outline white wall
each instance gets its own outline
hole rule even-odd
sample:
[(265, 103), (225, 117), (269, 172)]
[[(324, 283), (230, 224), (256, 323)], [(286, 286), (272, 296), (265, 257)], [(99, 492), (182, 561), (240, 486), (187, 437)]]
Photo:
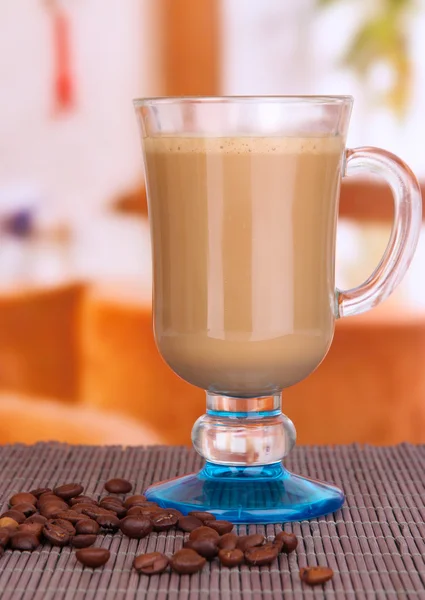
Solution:
[(141, 154), (131, 101), (134, 96), (158, 93), (159, 82), (156, 73), (157, 50), (155, 38), (155, 4), (149, 0), (79, 0), (63, 3), (69, 14), (72, 30), (73, 66), (76, 84), (77, 106), (73, 114), (55, 117), (51, 114), (53, 101), (51, 19), (42, 0), (15, 0), (0, 2), (0, 188), (18, 183), (30, 184), (41, 190), (46, 207), (62, 215), (80, 216), (84, 211), (94, 211), (141, 177)]
[(339, 0), (326, 9), (318, 10), (316, 0), (283, 1), (279, 0), (221, 0), (223, 25), (222, 86), (225, 94), (353, 94), (355, 102), (348, 141), (349, 145), (378, 145), (398, 154), (407, 161), (419, 176), (425, 176), (425, 61), (424, 56), (425, 20), (425, 0), (418, 1), (416, 13), (407, 23), (409, 34), (409, 50), (413, 60), (414, 81), (413, 96), (405, 119), (401, 121), (387, 109), (374, 106), (369, 89), (372, 84), (378, 89), (391, 76), (382, 65), (374, 71), (368, 87), (361, 83), (352, 72), (340, 66), (341, 59), (352, 34), (373, 4), (364, 0)]

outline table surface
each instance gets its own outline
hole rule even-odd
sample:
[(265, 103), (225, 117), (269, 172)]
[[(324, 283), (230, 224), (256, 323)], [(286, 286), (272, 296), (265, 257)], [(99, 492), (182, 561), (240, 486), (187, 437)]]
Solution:
[[(425, 598), (425, 476), (425, 446), (403, 445), (391, 447), (349, 446), (325, 447), (297, 447), (285, 463), (294, 472), (335, 482), (345, 490), (347, 499), (343, 508), (336, 513), (319, 519), (285, 524), (285, 530), (295, 532), (299, 539), (298, 551), (288, 556), (282, 555), (269, 567), (249, 567), (224, 568), (216, 561), (209, 564), (199, 574), (180, 576), (169, 573), (150, 577), (140, 576), (131, 568), (135, 554), (156, 550), (170, 554), (182, 546), (185, 535), (178, 531), (154, 534), (143, 540), (131, 540), (117, 534), (100, 536), (97, 545), (111, 549), (111, 559), (103, 568), (92, 570), (77, 563), (73, 549), (42, 546), (32, 553), (8, 550), (0, 560), (0, 600), (99, 599), (196, 600), (319, 599)], [(135, 493), (140, 492), (151, 482), (193, 471), (201, 467), (201, 460), (191, 449), (171, 447), (96, 447), (41, 443), (34, 446), (13, 445), (0, 447), (0, 489), (2, 509), (6, 510), (7, 500), (14, 492), (71, 481), (80, 481), (90, 495), (101, 494), (106, 480), (117, 475), (133, 481)], [(299, 581), (299, 567), (325, 563), (335, 570), (335, 577), (323, 587), (309, 588)], [(272, 538), (283, 527), (279, 525), (239, 526), (239, 533), (259, 531)]]

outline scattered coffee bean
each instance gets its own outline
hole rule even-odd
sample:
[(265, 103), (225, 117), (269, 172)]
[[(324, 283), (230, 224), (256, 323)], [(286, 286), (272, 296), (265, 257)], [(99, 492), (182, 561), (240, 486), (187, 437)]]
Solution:
[(43, 494), (48, 493), (46, 492), (51, 492), (53, 491), (49, 488), (37, 488), (28, 492), (37, 498), (38, 498)]
[(118, 496), (113, 495), (109, 495), (101, 498), (100, 497), (99, 504), (105, 501), (109, 501), (114, 502), (119, 504), (124, 505), (124, 501)]
[(220, 549), (218, 555), (219, 561), (220, 559), (221, 564), (229, 568), (237, 566), (243, 563), (244, 559), (244, 553), (238, 548), (233, 549)]
[(178, 518), (179, 520), (182, 516), (183, 518), (183, 515), (179, 510), (171, 508), (168, 508), (164, 509), (160, 509), (165, 511), (169, 514), (172, 514)]
[(185, 548), (189, 548), (193, 550), (208, 560), (212, 560), (218, 553), (218, 548), (216, 539), (206, 537), (195, 540), (188, 540), (184, 545)]
[(29, 523), (25, 522), (19, 526), (17, 531), (20, 532), (27, 532), (36, 535), (37, 539), (41, 537), (44, 525), (41, 523)]
[(14, 519), (10, 517), (6, 516), (2, 516), (0, 519), (0, 529), (5, 528), (12, 530), (16, 529), (19, 527), (19, 523)]
[(86, 517), (80, 513), (75, 512), (71, 509), (60, 512), (58, 515), (58, 518), (63, 519), (68, 521), (74, 525), (79, 521), (85, 519)]
[(80, 534), (73, 537), (72, 536), (71, 542), (72, 546), (76, 548), (84, 548), (89, 547), (94, 545), (98, 537), (94, 534)]
[(242, 536), (237, 540), (237, 547), (244, 552), (250, 548), (260, 546), (265, 542), (265, 537), (261, 534), (252, 534), (248, 535)]
[(70, 499), (69, 504), (72, 506), (83, 503), (88, 504), (93, 504), (97, 505), (97, 501), (90, 497), (86, 495), (81, 495)]
[(155, 531), (159, 532), (168, 530), (177, 525), (178, 521), (178, 517), (165, 511), (155, 515), (151, 518), (151, 522)]
[[(26, 516), (22, 513), (13, 509), (11, 509), (2, 514), (0, 518), (0, 522), (1, 524), (1, 519), (5, 518), (9, 518), (12, 519), (19, 524), (23, 523), (26, 519)], [(5, 526), (7, 525), (1, 525), (0, 523), (0, 527)]]
[(117, 516), (113, 512), (108, 510), (101, 507), (95, 506), (93, 504), (93, 506), (86, 508), (82, 511), (82, 513), (90, 518), (97, 520), (97, 517), (102, 515), (107, 516)]
[(282, 531), (276, 535), (274, 542), (279, 548), (279, 551), (288, 554), (292, 552), (296, 549), (298, 544), (298, 540), (295, 534)]
[(147, 501), (146, 497), (143, 495), (133, 495), (129, 497), (124, 501), (124, 505), (127, 509), (138, 504), (139, 502), (144, 503)]
[(77, 483), (69, 483), (57, 487), (53, 490), (56, 495), (63, 499), (68, 500), (72, 498), (77, 497), (82, 494), (84, 490), (83, 486)]
[(93, 568), (97, 568), (104, 565), (108, 561), (110, 557), (110, 551), (104, 548), (95, 548), (92, 547), (88, 548), (81, 549), (76, 552), (76, 559), (80, 562), (85, 566)]
[(311, 586), (323, 584), (332, 578), (334, 573), (332, 569), (328, 567), (324, 566), (314, 566), (310, 567), (307, 567), (300, 569), (300, 579), (304, 582)]
[(223, 520), (218, 520), (214, 521), (210, 521), (208, 522), (208, 526), (216, 531), (221, 535), (232, 532), (234, 526), (231, 522)]
[(118, 494), (124, 494), (129, 493), (132, 489), (132, 484), (127, 480), (118, 478), (114, 478), (106, 482), (104, 486), (107, 492)]
[(145, 537), (152, 532), (153, 527), (149, 519), (133, 516), (126, 516), (120, 523), (120, 528), (123, 534), (131, 538), (137, 539), (141, 539)]
[(44, 537), (54, 546), (66, 546), (69, 542), (71, 537), (67, 530), (58, 525), (51, 522), (49, 522), (44, 525), (43, 532)]
[(12, 535), (10, 543), (12, 549), (16, 550), (25, 551), (33, 551), (38, 547), (40, 543), (38, 537), (32, 533), (23, 531), (18, 531)]
[(154, 507), (132, 506), (127, 512), (127, 516), (137, 515), (138, 516), (145, 516), (146, 518), (150, 518), (154, 516), (163, 512), (163, 509), (156, 507)]
[(161, 573), (165, 571), (169, 564), (169, 560), (167, 556), (161, 553), (157, 552), (150, 552), (152, 553), (143, 554), (135, 557), (133, 565), (137, 572), (142, 573), (148, 575), (152, 575)]
[(233, 550), (237, 547), (238, 543), (238, 536), (235, 534), (231, 533), (227, 533), (222, 536), (218, 541), (218, 546), (220, 549), (227, 550)]
[(20, 512), (24, 514), (26, 518), (32, 515), (37, 512), (37, 511), (36, 507), (32, 504), (28, 503), (21, 503), (14, 505), (14, 506), (12, 510)]
[(76, 534), (76, 530), (70, 521), (63, 519), (58, 518), (51, 521), (50, 522), (51, 524), (56, 525), (67, 531), (70, 536), (72, 536)]
[(57, 499), (58, 497), (54, 494), (52, 490), (48, 490), (48, 491), (41, 493), (38, 497), (37, 503), (40, 504), (38, 503), (42, 502), (48, 498), (49, 496), (54, 498)]
[(189, 540), (195, 540), (203, 538), (208, 538), (218, 540), (220, 536), (218, 532), (208, 526), (201, 526), (196, 529), (192, 530), (189, 535)]
[(43, 515), (36, 514), (27, 518), (24, 523), (39, 523), (44, 525), (47, 521), (47, 518), (42, 516)]
[(196, 529), (202, 526), (202, 521), (192, 516), (184, 516), (178, 519), (178, 526), (182, 531), (187, 532), (191, 532)]
[(111, 511), (115, 513), (117, 517), (122, 518), (127, 515), (127, 510), (123, 505), (109, 500), (110, 501), (101, 501), (99, 505), (100, 507)]
[(62, 506), (58, 505), (55, 502), (55, 504), (44, 506), (40, 509), (40, 513), (49, 520), (57, 518), (59, 518), (59, 516), (64, 509)]
[(111, 515), (99, 515), (96, 520), (102, 529), (109, 531), (117, 531), (120, 526), (120, 520), (117, 516)]
[(30, 493), (22, 492), (14, 495), (10, 498), (9, 503), (10, 507), (14, 507), (19, 504), (30, 504), (35, 505), (37, 502), (37, 497)]
[(197, 518), (202, 521), (205, 525), (208, 521), (216, 520), (216, 517), (212, 514), (208, 512), (198, 511), (190, 511), (187, 516), (193, 516)]
[(73, 509), (76, 513), (83, 514), (85, 509), (90, 509), (99, 508), (97, 504), (95, 503), (89, 503), (84, 502), (76, 504), (75, 503), (72, 507), (72, 511)]
[(75, 527), (77, 534), (90, 535), (98, 533), (100, 529), (100, 525), (94, 520), (86, 518), (87, 519), (82, 519), (78, 521), (75, 525)]
[(0, 547), (4, 548), (7, 547), (7, 546), (9, 542), (13, 531), (11, 529), (7, 528), (1, 528), (0, 531)]
[(277, 557), (279, 552), (277, 547), (272, 544), (267, 545), (252, 547), (245, 551), (245, 559), (248, 565), (253, 566), (262, 566), (267, 565), (273, 562)]
[(201, 570), (206, 563), (206, 559), (193, 550), (188, 548), (183, 548), (185, 549), (180, 550), (174, 554), (170, 561), (170, 564), (173, 570), (181, 574), (192, 574), (197, 572)]

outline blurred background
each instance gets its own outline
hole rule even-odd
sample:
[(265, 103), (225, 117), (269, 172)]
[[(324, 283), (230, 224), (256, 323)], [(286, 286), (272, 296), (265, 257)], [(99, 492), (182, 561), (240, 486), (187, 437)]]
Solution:
[[(204, 393), (177, 378), (162, 361), (156, 349), (151, 328), (151, 284), (150, 245), (140, 145), (131, 100), (139, 96), (198, 94), (353, 94), (355, 102), (348, 145), (379, 145), (401, 156), (425, 184), (425, 2), (421, 0), (261, 0), (18, 0), (0, 3), (0, 272), (0, 443), (60, 440), (75, 443), (189, 443), (192, 424), (205, 410)], [(318, 371), (284, 394), (283, 410), (295, 421), (300, 443), (369, 442), (379, 444), (425, 440), (425, 240), (423, 233), (415, 259), (401, 287), (387, 302), (370, 313), (338, 322), (333, 346)], [(346, 288), (357, 285), (371, 273), (387, 244), (393, 213), (391, 194), (379, 180), (349, 180), (342, 188), (337, 251), (337, 286)]]

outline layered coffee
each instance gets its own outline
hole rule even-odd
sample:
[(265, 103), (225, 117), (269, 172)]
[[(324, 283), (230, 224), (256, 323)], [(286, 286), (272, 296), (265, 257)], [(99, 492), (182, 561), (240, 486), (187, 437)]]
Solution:
[(343, 141), (341, 137), (237, 137), (215, 138), (191, 137), (155, 137), (144, 140), (153, 253), (154, 301), (154, 330), (161, 354), (174, 371), (187, 381), (212, 392), (243, 397), (273, 394), (303, 379), (317, 367), (326, 354), (333, 336), (335, 315), (335, 293), (334, 272), (336, 223)]

